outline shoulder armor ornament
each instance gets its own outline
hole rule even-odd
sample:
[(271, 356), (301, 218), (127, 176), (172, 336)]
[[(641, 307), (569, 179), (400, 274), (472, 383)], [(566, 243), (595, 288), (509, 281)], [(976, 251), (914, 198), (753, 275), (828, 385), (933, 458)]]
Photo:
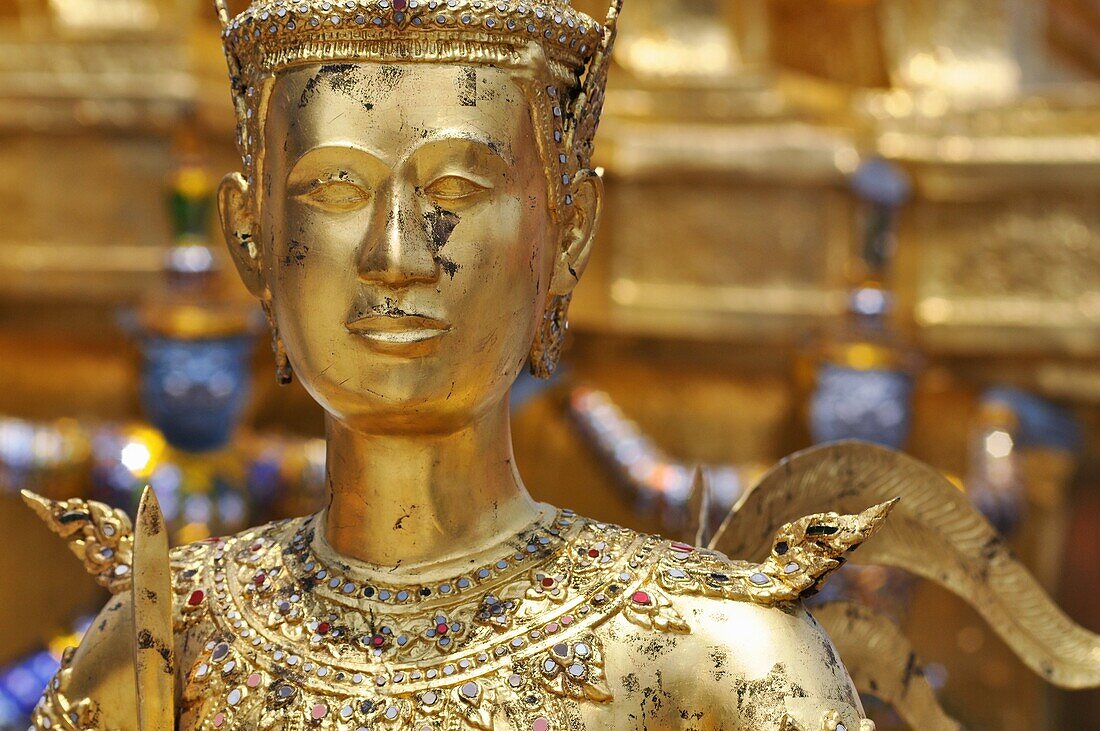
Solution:
[(783, 526), (776, 536), (771, 553), (758, 567), (759, 573), (772, 581), (763, 585), (757, 596), (767, 603), (805, 598), (818, 592), (830, 574), (846, 562), (845, 554), (856, 549), (879, 530), (898, 501), (895, 499), (872, 507), (856, 515), (843, 515), (832, 513), (810, 515)]
[(57, 534), (66, 540), (71, 551), (82, 560), (86, 569), (98, 583), (114, 594), (129, 590), (131, 583), (133, 532), (130, 518), (122, 511), (97, 502), (78, 499), (54, 501), (24, 490), (22, 496), (27, 505)]
[(673, 543), (661, 563), (657, 583), (670, 592), (730, 598), (768, 606), (808, 597), (820, 590), (828, 576), (846, 562), (845, 554), (855, 549), (879, 530), (897, 501), (893, 500), (875, 506), (855, 515), (828, 513), (811, 515), (785, 525), (777, 533), (770, 555), (762, 562), (731, 561), (721, 554)]

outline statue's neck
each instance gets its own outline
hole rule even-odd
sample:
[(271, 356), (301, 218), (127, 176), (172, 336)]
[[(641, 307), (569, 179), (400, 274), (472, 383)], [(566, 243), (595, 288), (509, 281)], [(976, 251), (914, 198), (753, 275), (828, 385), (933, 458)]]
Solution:
[(471, 554), (523, 529), (538, 517), (538, 508), (525, 489), (514, 464), (507, 399), (461, 430), (445, 434), (367, 434), (351, 430), (330, 416), (327, 422), (327, 477), (332, 499), (325, 515), (325, 536), (330, 546), (342, 555), (380, 566), (412, 568), (426, 564), (437, 564)]

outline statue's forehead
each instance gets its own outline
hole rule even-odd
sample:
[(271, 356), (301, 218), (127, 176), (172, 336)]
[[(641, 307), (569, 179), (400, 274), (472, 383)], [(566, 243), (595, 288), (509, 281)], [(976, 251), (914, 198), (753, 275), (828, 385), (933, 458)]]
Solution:
[(362, 94), (376, 97), (380, 101), (386, 100), (399, 87), (415, 85), (433, 93), (452, 92), (445, 95), (460, 104), (467, 99), (461, 95), (475, 91), (478, 83), (500, 84), (509, 81), (509, 74), (504, 70), (496, 67), (449, 63), (427, 63), (421, 62), (389, 63), (374, 61), (336, 61), (329, 63), (314, 63), (289, 68), (276, 73), (276, 84), (290, 89), (322, 94), (327, 89), (337, 91), (349, 91), (354, 87), (359, 87)]
[(507, 70), (494, 67), (452, 64), (353, 62), (302, 65), (276, 74), (268, 106), (269, 132), (292, 131), (317, 134), (326, 128), (349, 126), (363, 131), (403, 126), (442, 124), (472, 125), (501, 134), (513, 133), (519, 120), (528, 115), (528, 107), (522, 90)]

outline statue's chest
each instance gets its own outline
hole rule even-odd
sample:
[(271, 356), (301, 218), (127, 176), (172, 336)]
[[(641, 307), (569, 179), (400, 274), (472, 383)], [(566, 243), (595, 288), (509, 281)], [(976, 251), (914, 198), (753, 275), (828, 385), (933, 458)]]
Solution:
[(525, 537), (509, 555), (473, 565), (466, 574), (427, 585), (396, 585), (356, 578), (348, 567), (328, 563), (311, 552), (308, 523), (289, 536), (252, 535), (219, 548), (202, 574), (208, 586), (186, 622), (203, 641), (190, 655), (181, 708), (181, 729), (449, 729), (559, 729), (583, 727), (584, 707), (612, 702), (604, 668), (604, 629), (610, 619), (638, 609), (642, 585), (648, 580), (654, 540), (620, 529), (591, 524), (575, 525), (568, 515), (545, 533)]

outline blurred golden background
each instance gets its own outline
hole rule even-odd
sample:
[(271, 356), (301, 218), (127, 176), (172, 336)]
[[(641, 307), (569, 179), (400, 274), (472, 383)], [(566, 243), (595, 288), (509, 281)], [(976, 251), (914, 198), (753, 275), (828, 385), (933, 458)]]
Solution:
[[(601, 245), (575, 300), (565, 368), (553, 382), (520, 381), (514, 399), (516, 448), (526, 482), (536, 497), (639, 529), (679, 535), (692, 468), (704, 465), (728, 507), (746, 485), (782, 455), (817, 442), (854, 436), (901, 448), (941, 469), (978, 504), (1075, 620), (1100, 630), (1100, 209), (1100, 5), (1092, 0), (628, 0), (597, 155), (609, 188)], [(240, 167), (214, 9), (201, 0), (3, 0), (0, 11), (0, 473), (0, 729), (18, 725), (54, 668), (56, 654), (103, 599), (66, 549), (19, 504), (18, 489), (29, 487), (55, 498), (87, 495), (131, 508), (139, 485), (154, 484), (182, 542), (313, 509), (324, 496), (320, 410), (299, 387), (277, 388), (265, 331), (226, 260), (212, 217), (211, 191), (219, 175)], [(839, 587), (890, 611), (911, 637), (947, 711), (973, 729), (1100, 728), (1100, 694), (1053, 692), (1024, 668), (971, 611), (940, 590), (885, 571), (853, 572)], [(881, 729), (905, 728), (885, 707), (869, 707)], [(602, 3), (574, 0), (595, 15)]]

